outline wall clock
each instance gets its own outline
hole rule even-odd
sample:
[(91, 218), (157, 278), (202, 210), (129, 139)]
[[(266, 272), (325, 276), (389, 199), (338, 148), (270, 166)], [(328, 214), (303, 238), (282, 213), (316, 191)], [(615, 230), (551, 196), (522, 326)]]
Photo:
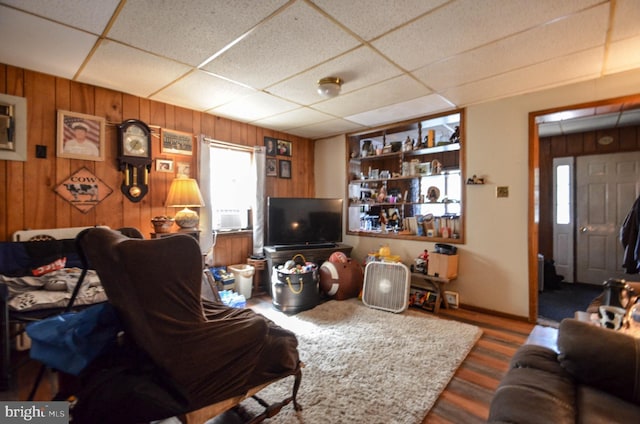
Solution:
[(128, 199), (133, 202), (139, 202), (148, 193), (149, 174), (151, 167), (152, 160), (151, 155), (151, 132), (149, 126), (140, 120), (131, 119), (125, 121), (118, 125), (118, 158), (119, 168), (124, 174), (121, 190)]

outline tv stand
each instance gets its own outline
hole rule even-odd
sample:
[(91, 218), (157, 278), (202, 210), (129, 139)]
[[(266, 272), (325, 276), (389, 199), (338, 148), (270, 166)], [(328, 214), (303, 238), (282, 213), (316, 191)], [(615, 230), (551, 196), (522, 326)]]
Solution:
[(328, 248), (334, 248), (338, 246), (338, 244), (331, 242), (325, 243), (304, 244), (292, 245), (281, 245), (269, 246), (274, 248), (275, 251), (280, 251), (307, 250), (313, 249)]
[(307, 261), (315, 263), (319, 266), (330, 257), (333, 252), (342, 252), (350, 256), (352, 250), (352, 246), (340, 243), (329, 243), (333, 246), (320, 245), (324, 247), (317, 247), (317, 245), (291, 246), (287, 249), (283, 249), (284, 246), (265, 246), (264, 251), (267, 261), (269, 276), (267, 292), (271, 293), (271, 280), (273, 267), (283, 264), (288, 260), (292, 259), (297, 254), (302, 254)]

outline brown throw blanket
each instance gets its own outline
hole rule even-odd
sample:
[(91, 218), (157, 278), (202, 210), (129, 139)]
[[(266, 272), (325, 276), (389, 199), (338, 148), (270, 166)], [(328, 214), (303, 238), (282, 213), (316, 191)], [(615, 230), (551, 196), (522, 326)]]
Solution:
[(245, 392), (250, 388), (295, 373), (299, 365), (296, 336), (249, 309), (234, 309), (221, 304), (203, 303), (200, 297), (203, 265), (200, 249), (192, 237), (180, 235), (160, 239), (146, 240), (129, 239), (114, 231), (95, 227), (81, 236), (81, 245), (93, 268), (97, 271), (109, 299), (118, 312), (128, 335), (142, 348), (155, 363), (163, 369), (186, 395), (191, 409), (196, 409)]

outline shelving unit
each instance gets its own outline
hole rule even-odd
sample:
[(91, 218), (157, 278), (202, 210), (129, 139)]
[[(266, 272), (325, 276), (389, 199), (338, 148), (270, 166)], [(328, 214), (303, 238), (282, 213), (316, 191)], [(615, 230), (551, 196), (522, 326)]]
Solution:
[(463, 228), (464, 208), (464, 158), (463, 151), (464, 129), (464, 109), (396, 124), (365, 132), (348, 135), (349, 149), (347, 161), (349, 180), (347, 184), (347, 192), (349, 200), (348, 234), (364, 236), (404, 238), (462, 243), (464, 234)]

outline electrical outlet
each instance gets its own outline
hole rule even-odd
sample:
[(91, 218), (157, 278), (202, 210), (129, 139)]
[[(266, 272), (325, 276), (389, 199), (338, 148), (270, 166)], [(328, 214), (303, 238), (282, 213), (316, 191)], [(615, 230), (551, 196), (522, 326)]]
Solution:
[(498, 186), (496, 190), (496, 197), (501, 198), (505, 198), (509, 196), (509, 190), (508, 186)]

